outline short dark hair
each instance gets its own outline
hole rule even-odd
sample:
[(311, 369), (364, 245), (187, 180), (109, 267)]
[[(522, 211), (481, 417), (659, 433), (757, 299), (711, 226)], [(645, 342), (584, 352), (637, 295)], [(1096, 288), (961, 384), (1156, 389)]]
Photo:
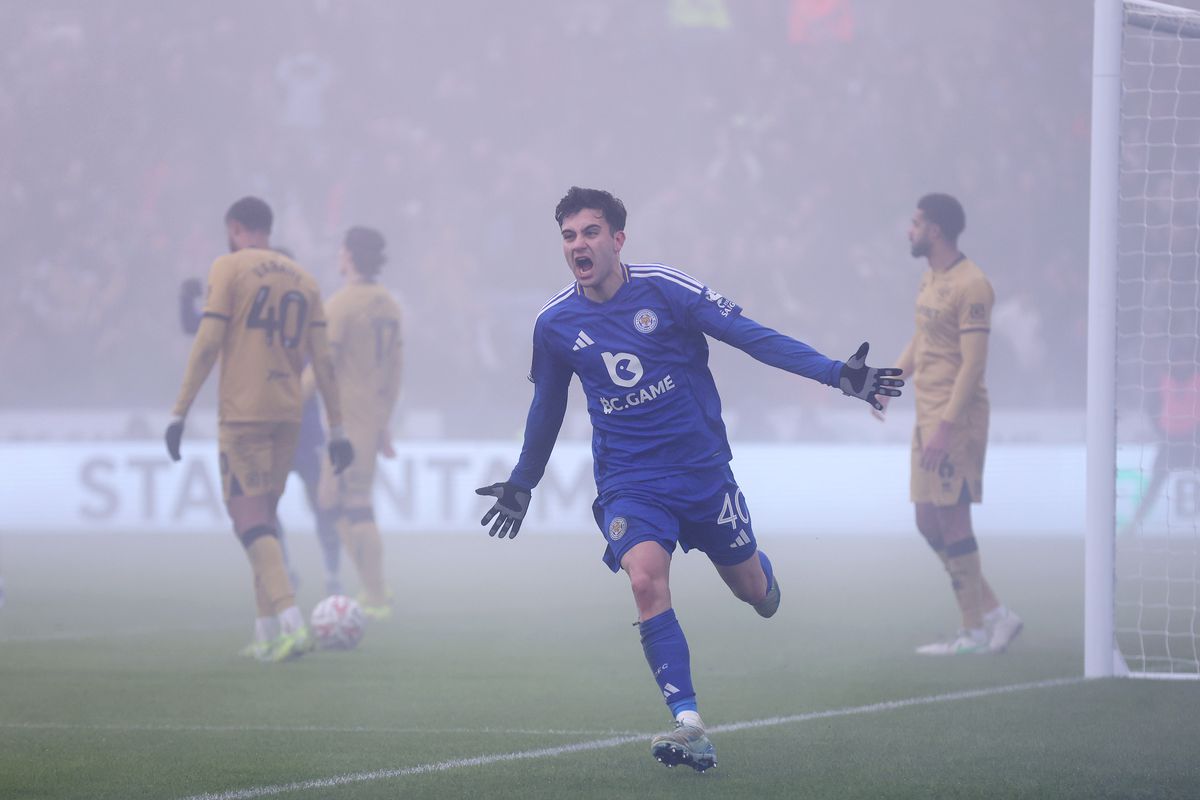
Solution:
[(378, 274), (386, 259), (383, 253), (386, 243), (384, 237), (375, 229), (358, 226), (350, 228), (346, 233), (344, 240), (344, 245), (359, 272), (368, 277), (372, 277)]
[(964, 209), (957, 199), (950, 195), (942, 193), (930, 193), (920, 198), (917, 205), (918, 209), (922, 211), (927, 221), (937, 225), (941, 230), (944, 237), (952, 243), (956, 243), (958, 238), (965, 228), (966, 221)]
[(246, 196), (233, 203), (228, 210), (225, 216), (226, 223), (236, 221), (248, 230), (270, 233), (273, 222), (273, 214), (268, 204), (259, 198), (251, 196)]
[(572, 186), (565, 196), (560, 200), (555, 209), (555, 220), (561, 226), (564, 219), (584, 209), (594, 209), (599, 211), (608, 223), (613, 232), (624, 231), (627, 215), (625, 207), (621, 201), (605, 190), (593, 189)]

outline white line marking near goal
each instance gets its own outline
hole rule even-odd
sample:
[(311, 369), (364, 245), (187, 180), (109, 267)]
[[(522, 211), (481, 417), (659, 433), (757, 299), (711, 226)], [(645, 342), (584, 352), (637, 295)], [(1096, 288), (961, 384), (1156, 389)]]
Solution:
[[(185, 800), (248, 800), (291, 792), (333, 788), (346, 785), (448, 771), (462, 768), (549, 757), (612, 748), (648, 739), (653, 734), (629, 734), (563, 745), (516, 752), (467, 757), (403, 768), (345, 774), (327, 778), (188, 796)], [(994, 687), (877, 703), (867, 705), (718, 725), (708, 729), (712, 733), (730, 732), (838, 717), (885, 712), (905, 708), (1015, 693), (1037, 689), (1059, 687), (1082, 683), (1084, 677), (1072, 677)]]
[(713, 726), (707, 731), (716, 733), (729, 732), (837, 717), (876, 713), (918, 706), (1015, 693), (1036, 689), (1058, 687), (1081, 683), (1086, 679), (1082, 677), (1072, 677), (974, 690), (965, 690), (937, 695), (876, 703), (869, 705), (755, 720)]
[(1157, 680), (1172, 681), (1178, 680), (1183, 681), (1189, 680), (1194, 681), (1200, 678), (1200, 673), (1194, 672), (1185, 673), (1183, 672), (1172, 673), (1156, 672), (1129, 672), (1124, 677), (1135, 679)]

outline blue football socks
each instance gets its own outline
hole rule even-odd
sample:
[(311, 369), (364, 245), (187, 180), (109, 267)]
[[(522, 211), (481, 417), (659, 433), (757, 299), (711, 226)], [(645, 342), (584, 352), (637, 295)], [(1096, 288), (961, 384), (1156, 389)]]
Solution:
[(691, 678), (689, 649), (682, 630), (672, 608), (654, 617), (639, 624), (641, 640), (647, 661), (663, 696), (673, 715), (685, 710), (698, 710)]

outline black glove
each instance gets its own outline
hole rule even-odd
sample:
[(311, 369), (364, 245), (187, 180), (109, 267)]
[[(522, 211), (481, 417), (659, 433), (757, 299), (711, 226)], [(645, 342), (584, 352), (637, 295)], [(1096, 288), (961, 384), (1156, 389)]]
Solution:
[(181, 440), (184, 429), (184, 418), (174, 418), (169, 424), (166, 429), (164, 437), (168, 454), (173, 461), (177, 462), (181, 460), (180, 449)]
[(342, 437), (331, 439), (328, 444), (328, 451), (333, 470), (335, 475), (340, 475), (354, 460), (354, 451), (349, 439)]
[(204, 291), (204, 287), (201, 281), (196, 278), (189, 278), (182, 282), (180, 291), (181, 299), (193, 300), (201, 295)]
[(182, 328), (186, 334), (195, 334), (200, 326), (201, 314), (197, 311), (195, 302), (204, 292), (204, 287), (200, 280), (193, 278), (184, 281), (181, 285), (179, 298), (180, 306), (180, 319)]
[(523, 488), (509, 482), (501, 482), (476, 489), (477, 495), (494, 496), (497, 500), (480, 521), (485, 526), (495, 518), (488, 535), (494, 536), (514, 538), (519, 531), (531, 498), (531, 490)]
[(865, 341), (858, 349), (844, 364), (839, 377), (839, 385), (844, 394), (864, 400), (878, 410), (883, 411), (883, 405), (877, 401), (876, 395), (883, 395), (889, 397), (897, 397), (901, 395), (899, 389), (905, 382), (896, 377), (902, 373), (899, 368), (874, 368), (866, 366), (865, 359), (870, 345)]

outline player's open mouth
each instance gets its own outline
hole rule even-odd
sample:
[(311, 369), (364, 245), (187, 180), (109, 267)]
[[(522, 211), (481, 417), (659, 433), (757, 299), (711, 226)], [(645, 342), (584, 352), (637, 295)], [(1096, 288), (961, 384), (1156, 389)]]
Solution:
[(581, 273), (590, 271), (593, 265), (592, 260), (586, 257), (576, 257), (574, 262), (577, 269)]

